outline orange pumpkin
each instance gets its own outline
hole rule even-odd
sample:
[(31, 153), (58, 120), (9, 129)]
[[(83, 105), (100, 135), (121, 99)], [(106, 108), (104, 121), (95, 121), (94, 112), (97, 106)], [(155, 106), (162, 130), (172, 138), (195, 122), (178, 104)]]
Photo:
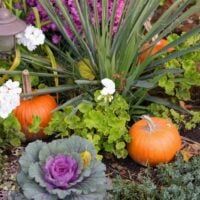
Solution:
[[(144, 52), (141, 53), (139, 57), (139, 61), (142, 62), (148, 58), (146, 57), (152, 56), (150, 55), (154, 55), (164, 48), (164, 47), (168, 45), (170, 43), (165, 39), (161, 39), (153, 48), (149, 48), (150, 43), (149, 45), (148, 43), (144, 45), (142, 49), (144, 49)], [(174, 51), (174, 48), (170, 48), (169, 47), (168, 52), (170, 52)]]
[[(27, 140), (30, 141), (37, 139), (41, 139), (45, 138), (45, 135), (42, 129), (47, 126), (51, 118), (51, 111), (57, 107), (57, 104), (55, 100), (52, 96), (48, 95), (40, 95), (42, 96), (38, 96), (26, 99), (22, 99), (20, 104), (13, 112), (16, 117), (20, 123), (22, 128), (22, 132), (24, 133)], [(34, 115), (40, 117), (41, 121), (40, 125), (41, 129), (38, 133), (30, 133), (28, 129), (32, 123)], [(23, 72), (23, 91), (25, 94), (31, 92), (31, 86), (29, 78), (29, 73), (26, 69)]]
[(129, 132), (131, 138), (131, 142), (127, 146), (128, 151), (131, 158), (138, 163), (145, 166), (149, 165), (154, 166), (161, 163), (167, 163), (172, 160), (176, 153), (180, 150), (181, 146), (181, 138), (179, 133), (176, 127), (169, 120), (155, 117), (143, 116), (143, 119), (135, 123), (131, 128)]

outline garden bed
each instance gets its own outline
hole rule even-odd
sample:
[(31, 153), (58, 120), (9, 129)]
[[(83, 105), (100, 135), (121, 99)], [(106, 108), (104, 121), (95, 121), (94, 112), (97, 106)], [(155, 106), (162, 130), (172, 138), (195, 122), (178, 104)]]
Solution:
[[(29, 1), (19, 0), (0, 0), (0, 5), (5, 7), (0, 12), (5, 13), (5, 20), (0, 18), (0, 82), (0, 200), (24, 200), (29, 199), (42, 200), (74, 199), (101, 200), (177, 200), (200, 199), (200, 37), (200, 26), (199, 1), (181, 0), (136, 0), (132, 1), (118, 0), (102, 1), (98, 0), (78, 1), (58, 0), (54, 1), (40, 0)], [(14, 19), (25, 29), (21, 33), (16, 28), (15, 35), (3, 26), (9, 21), (6, 17)], [(7, 50), (1, 44), (1, 36), (7, 38), (11, 35), (16, 38), (16, 44), (10, 44)], [(18, 184), (16, 179), (18, 174)]]
[[(141, 181), (141, 175), (146, 176), (146, 172), (148, 168), (142, 166), (133, 161), (129, 156), (125, 159), (118, 159), (111, 154), (103, 153), (103, 161), (106, 166), (106, 173), (107, 177), (111, 180), (115, 180), (115, 179), (120, 177), (123, 183), (123, 180), (128, 181), (133, 181), (139, 184)], [(18, 191), (18, 186), (16, 182), (16, 175), (19, 170), (19, 166), (18, 161), (19, 158), (23, 152), (25, 147), (18, 147), (20, 148), (15, 148), (6, 151), (2, 153), (1, 169), (0, 184), (0, 200), (6, 200), (11, 191)], [(200, 155), (200, 125), (198, 127), (190, 131), (181, 131), (181, 135), (187, 138), (191, 139), (191, 141), (184, 141), (183, 145), (185, 149), (186, 148), (190, 147), (190, 153), (196, 156)], [(150, 171), (150, 177), (154, 177), (157, 168), (152, 168)], [(195, 145), (195, 141), (199, 143), (196, 147), (196, 152), (194, 152), (191, 145)], [(132, 199), (135, 200), (135, 198)], [(160, 180), (155, 180), (158, 181)]]

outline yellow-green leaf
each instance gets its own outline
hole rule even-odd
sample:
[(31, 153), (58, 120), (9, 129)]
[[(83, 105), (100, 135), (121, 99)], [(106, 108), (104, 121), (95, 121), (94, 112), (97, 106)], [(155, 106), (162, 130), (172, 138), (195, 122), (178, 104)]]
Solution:
[(78, 64), (79, 72), (82, 77), (83, 78), (89, 80), (94, 80), (95, 78), (95, 76), (91, 69), (92, 68), (88, 59), (84, 59), (78, 62)]

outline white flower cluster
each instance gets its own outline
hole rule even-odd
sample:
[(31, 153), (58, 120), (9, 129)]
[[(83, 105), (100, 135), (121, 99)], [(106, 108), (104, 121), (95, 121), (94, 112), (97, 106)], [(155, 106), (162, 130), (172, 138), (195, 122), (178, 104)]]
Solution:
[(35, 50), (37, 47), (38, 46), (44, 44), (45, 39), (45, 35), (43, 34), (42, 30), (35, 27), (31, 25), (29, 25), (29, 27), (28, 25), (23, 33), (20, 33), (16, 35), (17, 41), (17, 43), (21, 45), (21, 44), (27, 47), (28, 50), (31, 51)]
[(101, 95), (98, 98), (98, 100), (104, 99), (106, 101), (108, 100), (110, 103), (113, 99), (113, 94), (114, 94), (116, 90), (115, 88), (115, 84), (111, 79), (105, 78), (106, 79), (102, 79), (101, 82), (104, 87), (103, 88), (100, 92)]
[(7, 118), (10, 113), (19, 105), (20, 105), (20, 95), (22, 91), (22, 90), (19, 86), (19, 82), (17, 81), (13, 81), (9, 79), (7, 82), (0, 87), (0, 117), (5, 118), (3, 119)]

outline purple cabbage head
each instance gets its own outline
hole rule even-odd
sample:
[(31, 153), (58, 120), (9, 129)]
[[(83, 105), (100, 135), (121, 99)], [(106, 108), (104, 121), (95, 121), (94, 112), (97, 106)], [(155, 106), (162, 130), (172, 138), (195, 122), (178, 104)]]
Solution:
[(56, 188), (65, 189), (68, 187), (69, 183), (71, 183), (76, 180), (79, 174), (78, 173), (78, 164), (76, 160), (72, 157), (67, 155), (64, 155), (60, 154), (62, 155), (57, 155), (54, 157), (50, 157), (46, 162), (43, 168), (44, 178), (50, 188)]

